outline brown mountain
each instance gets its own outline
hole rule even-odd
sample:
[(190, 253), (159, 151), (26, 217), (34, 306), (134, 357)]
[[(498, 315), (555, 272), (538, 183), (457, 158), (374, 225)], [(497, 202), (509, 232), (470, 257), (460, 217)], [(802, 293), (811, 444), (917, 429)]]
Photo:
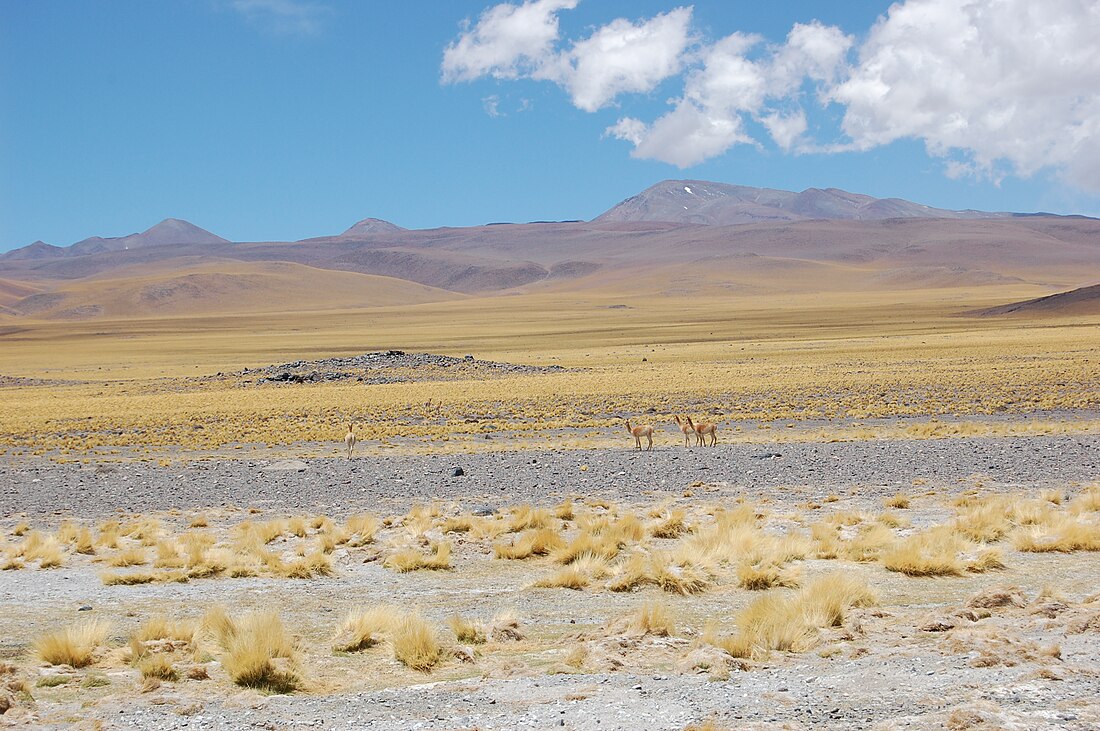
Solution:
[[(432, 299), (443, 293), (594, 292), (663, 294), (876, 291), (940, 288), (1004, 288), (1002, 301), (1100, 280), (1100, 219), (939, 211), (903, 201), (889, 201), (835, 191), (806, 191), (801, 194), (677, 180), (692, 191), (680, 193), (711, 201), (697, 211), (716, 220), (743, 208), (752, 190), (753, 206), (770, 211), (768, 220), (738, 224), (616, 219), (607, 214), (591, 222), (533, 223), (408, 231), (376, 219), (366, 219), (342, 234), (293, 242), (229, 242), (202, 231), (189, 242), (170, 232), (119, 246), (120, 239), (103, 249), (34, 258), (9, 257), (0, 261), (0, 278), (30, 289), (26, 299), (3, 304), (30, 317), (93, 312), (92, 305), (112, 301), (98, 312), (122, 313), (124, 298), (106, 293), (124, 291), (119, 281), (140, 271), (143, 278), (169, 277), (184, 260), (221, 266), (283, 262), (300, 265), (305, 289), (279, 284), (289, 301), (307, 291), (310, 279), (320, 288), (327, 286), (319, 272), (344, 272), (389, 277), (433, 288)], [(643, 215), (665, 216), (648, 193), (670, 187), (663, 184), (611, 210), (626, 218), (628, 203)], [(204, 291), (224, 284), (206, 269), (177, 292)], [(252, 292), (258, 279), (239, 267), (233, 270), (237, 283)], [(171, 312), (187, 310), (188, 297), (177, 297)], [(740, 204), (721, 191), (735, 187)], [(234, 297), (218, 295), (217, 301), (229, 307)], [(837, 218), (783, 219), (828, 214)]]
[(933, 208), (901, 199), (879, 199), (834, 188), (822, 189), (812, 188), (799, 192), (731, 185), (697, 180), (665, 180), (620, 203), (596, 218), (595, 222), (630, 221), (662, 221), (711, 225), (728, 225), (763, 222), (788, 222), (810, 220), (879, 220), (893, 218), (985, 219), (1009, 217), (1014, 214), (971, 211), (955, 211)]
[(979, 316), (1027, 315), (1093, 315), (1100, 314), (1100, 284), (1098, 284), (1038, 298), (1008, 304), (976, 311), (967, 314)]
[(381, 233), (390, 233), (407, 230), (388, 221), (375, 218), (366, 218), (356, 223), (341, 234), (342, 237), (353, 238), (360, 236)]
[(24, 247), (10, 251), (0, 257), (7, 260), (49, 259), (67, 256), (82, 255), (168, 245), (189, 244), (205, 244), (228, 243), (226, 239), (215, 235), (184, 220), (169, 218), (142, 232), (122, 237), (105, 238), (96, 236), (85, 239), (66, 247), (58, 247), (39, 241)]

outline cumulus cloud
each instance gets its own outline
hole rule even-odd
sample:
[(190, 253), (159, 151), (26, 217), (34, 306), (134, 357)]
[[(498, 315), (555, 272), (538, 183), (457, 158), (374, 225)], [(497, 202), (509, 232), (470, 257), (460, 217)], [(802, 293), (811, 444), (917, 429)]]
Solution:
[(484, 76), (499, 78), (514, 78), (538, 72), (541, 67), (553, 58), (555, 43), (559, 36), (558, 11), (575, 8), (578, 0), (530, 0), (520, 5), (504, 3), (492, 7), (483, 12), (473, 27), (466, 27), (457, 40), (445, 48), (441, 73), (445, 82), (468, 81)]
[(574, 104), (580, 109), (592, 112), (606, 105), (622, 93), (647, 93), (664, 80), (680, 72), (683, 54), (690, 41), (689, 32), (692, 8), (677, 8), (669, 12), (638, 23), (618, 19), (598, 29), (589, 37), (573, 44), (569, 52), (560, 55), (543, 70), (542, 76), (562, 84), (570, 93)]
[(683, 54), (690, 41), (691, 8), (678, 8), (637, 23), (624, 19), (618, 19), (598, 28), (588, 37), (571, 43), (568, 49), (556, 48), (560, 33), (558, 12), (575, 8), (578, 0), (529, 0), (521, 5), (502, 3), (485, 10), (473, 26), (467, 25), (457, 39), (444, 49), (442, 76), (444, 83), (472, 80), (486, 76), (501, 79), (530, 78), (555, 82), (567, 91), (578, 108), (593, 111), (610, 104), (619, 94), (648, 92), (663, 80), (680, 72)]
[[(721, 154), (737, 143), (756, 143), (745, 130), (745, 120), (750, 119), (760, 122), (778, 146), (785, 150), (795, 149), (809, 126), (803, 109), (783, 110), (776, 105), (790, 106), (807, 83), (823, 83), (835, 79), (852, 44), (852, 39), (835, 28), (813, 23), (795, 25), (783, 45), (766, 47), (762, 53), (755, 52), (764, 43), (760, 36), (734, 33), (706, 48), (701, 56), (701, 66), (687, 75), (683, 97), (675, 101), (674, 109), (644, 129), (633, 119), (633, 156), (663, 161), (684, 168)], [(623, 139), (617, 123), (607, 131)]]
[[(996, 181), (1007, 174), (1026, 176), (1051, 168), (1077, 186), (1100, 191), (1100, 21), (1100, 0), (900, 0), (878, 20), (857, 48), (853, 36), (816, 21), (795, 24), (783, 42), (769, 43), (759, 36), (735, 32), (709, 43), (691, 28), (691, 7), (677, 8), (644, 20), (615, 19), (577, 40), (561, 39), (557, 14), (575, 7), (578, 0), (529, 0), (521, 5), (502, 3), (487, 10), (444, 51), (443, 81), (471, 80), (482, 77), (546, 79), (563, 87), (576, 107), (593, 113), (632, 94), (648, 94), (669, 78), (682, 78), (682, 92), (670, 101), (670, 110), (651, 121), (625, 114), (604, 133), (633, 145), (632, 155), (687, 167), (720, 155), (739, 143), (759, 145), (768, 138), (780, 150), (797, 153), (866, 150), (902, 139), (922, 140), (931, 155), (943, 158), (947, 176), (986, 176)], [(809, 110), (831, 106), (842, 120), (839, 127), (824, 131), (813, 128)]]
[(1045, 0), (1041, 4), (1024, 0), (910, 0), (895, 6), (873, 28), (850, 75), (831, 92), (830, 98), (845, 107), (842, 128), (857, 149), (867, 149), (903, 138), (921, 139), (932, 155), (950, 158), (947, 173), (957, 176), (977, 173), (996, 178), (1007, 170), (1026, 177), (1049, 165), (1062, 170), (1073, 183), (1100, 191), (1100, 13), (1100, 4), (1092, 0)]

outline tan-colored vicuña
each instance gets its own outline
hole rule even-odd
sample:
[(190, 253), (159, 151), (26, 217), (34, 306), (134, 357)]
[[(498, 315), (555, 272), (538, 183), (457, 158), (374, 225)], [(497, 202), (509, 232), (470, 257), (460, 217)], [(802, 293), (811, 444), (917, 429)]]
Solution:
[(713, 423), (693, 423), (690, 417), (685, 417), (688, 425), (694, 429), (696, 436), (698, 446), (703, 446), (707, 443), (705, 437), (709, 435), (710, 439), (709, 445), (713, 447), (716, 443), (716, 437), (717, 425)]
[(349, 461), (352, 457), (353, 451), (358, 439), (354, 432), (354, 425), (350, 423), (348, 425), (348, 431), (344, 438), (344, 442), (347, 448), (347, 454)]
[(642, 437), (648, 438), (648, 445), (645, 451), (651, 451), (653, 444), (653, 427), (641, 425), (632, 427), (628, 419), (625, 423), (627, 429), (634, 437), (636, 441), (636, 448), (640, 450)]
[(678, 416), (674, 416), (674, 420), (684, 437), (686, 448), (690, 448), (690, 436), (695, 433), (694, 428), (689, 417), (683, 422)]

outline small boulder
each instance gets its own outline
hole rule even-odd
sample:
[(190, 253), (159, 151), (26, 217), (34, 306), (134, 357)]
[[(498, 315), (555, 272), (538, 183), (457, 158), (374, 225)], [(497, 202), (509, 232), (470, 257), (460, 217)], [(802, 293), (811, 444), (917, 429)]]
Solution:
[(464, 476), (465, 473), (462, 467), (455, 467), (451, 475), (454, 477)]
[(972, 608), (989, 608), (1012, 607), (1021, 608), (1027, 606), (1027, 600), (1021, 588), (1016, 586), (995, 586), (978, 593), (968, 600), (966, 606)]

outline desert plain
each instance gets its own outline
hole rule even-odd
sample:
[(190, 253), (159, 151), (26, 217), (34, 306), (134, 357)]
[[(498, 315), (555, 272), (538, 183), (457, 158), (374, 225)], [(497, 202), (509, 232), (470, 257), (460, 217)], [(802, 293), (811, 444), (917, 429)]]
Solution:
[[(43, 728), (716, 729), (753, 728), (1100, 728), (1100, 294), (1100, 229), (1090, 218), (819, 220), (810, 216), (773, 223), (648, 221), (631, 207), (601, 221), (407, 232), (369, 224), (339, 236), (293, 243), (165, 243), (0, 261), (0, 684), (1, 724)], [(718, 425), (713, 447), (681, 432), (673, 417)], [(637, 449), (626, 423), (652, 428), (653, 450)], [(350, 457), (343, 439), (351, 423), (358, 438)]]

